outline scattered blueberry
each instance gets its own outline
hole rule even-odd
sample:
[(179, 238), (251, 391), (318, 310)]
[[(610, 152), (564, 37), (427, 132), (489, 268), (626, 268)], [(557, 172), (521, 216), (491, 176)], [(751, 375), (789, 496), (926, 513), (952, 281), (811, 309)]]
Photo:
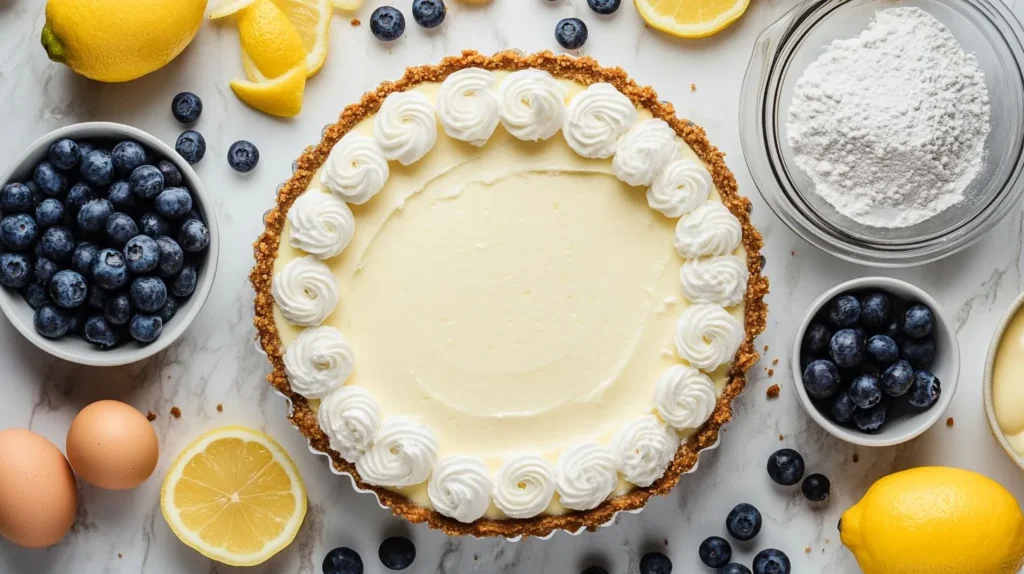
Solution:
[(179, 308), (180, 304), (179, 300), (172, 295), (168, 294), (164, 304), (158, 312), (158, 313), (164, 324), (167, 324), (176, 314)]
[(82, 275), (87, 276), (91, 275), (92, 264), (99, 250), (97, 246), (89, 242), (79, 242), (76, 246), (71, 259), (71, 267)]
[(69, 324), (68, 315), (63, 311), (51, 305), (45, 305), (36, 309), (33, 319), (33, 323), (36, 331), (44, 337), (54, 339), (64, 336), (69, 331)]
[(903, 332), (909, 337), (914, 338), (921, 338), (926, 336), (931, 333), (933, 327), (934, 319), (932, 312), (927, 306), (918, 304), (910, 307), (906, 312), (904, 316), (902, 327)]
[(71, 309), (81, 306), (85, 302), (88, 292), (88, 287), (84, 277), (75, 271), (71, 270), (62, 270), (55, 273), (49, 284), (49, 289), (50, 295), (53, 300), (60, 308)]
[(443, 0), (414, 0), (412, 6), (412, 14), (415, 21), (421, 26), (425, 28), (433, 28), (438, 26), (445, 20), (446, 12), (446, 7)]
[(67, 190), (68, 182), (67, 178), (63, 173), (59, 172), (53, 164), (44, 161), (36, 166), (33, 175), (33, 181), (38, 187), (42, 193), (51, 196), (58, 196), (62, 194)]
[(109, 292), (95, 285), (89, 286), (85, 304), (90, 308), (94, 309), (101, 312), (105, 309), (109, 296)]
[(818, 399), (825, 399), (835, 394), (840, 387), (841, 383), (839, 372), (835, 364), (826, 360), (815, 360), (809, 364), (803, 373), (803, 383), (808, 394), (811, 398)]
[(65, 212), (64, 205), (56, 199), (52, 198), (47, 198), (38, 204), (35, 211), (36, 221), (39, 227), (48, 228), (63, 223)]
[(82, 155), (79, 147), (74, 141), (67, 139), (61, 139), (51, 145), (48, 151), (47, 158), (49, 162), (59, 169), (66, 171), (73, 169), (81, 159)]
[(890, 298), (887, 294), (880, 292), (872, 292), (863, 297), (861, 304), (861, 322), (867, 327), (873, 329), (880, 329), (890, 321), (892, 313), (892, 302)]
[(876, 335), (868, 339), (866, 347), (867, 354), (875, 361), (883, 365), (890, 365), (898, 359), (900, 354), (900, 348), (893, 339), (886, 335)]
[(834, 334), (830, 343), (830, 354), (837, 367), (842, 368), (849, 368), (859, 366), (863, 360), (864, 337), (861, 333), (854, 329), (843, 329)]
[(904, 395), (909, 389), (912, 383), (913, 375), (913, 369), (908, 362), (901, 360), (886, 369), (881, 378), (881, 383), (884, 391), (888, 396), (897, 397)]
[(25, 254), (8, 252), (0, 255), (0, 284), (9, 288), (17, 289), (26, 287), (34, 276), (34, 268), (30, 259)]
[(172, 114), (178, 122), (185, 124), (191, 124), (197, 121), (201, 114), (203, 109), (202, 101), (196, 94), (189, 92), (183, 92), (176, 95), (172, 100)]
[(101, 348), (111, 348), (117, 345), (119, 339), (117, 332), (107, 321), (102, 315), (93, 315), (86, 320), (84, 327), (84, 337), (86, 341)]
[(798, 483), (803, 476), (805, 468), (804, 459), (798, 452), (792, 449), (782, 449), (773, 453), (769, 458), (767, 464), (767, 471), (772, 480), (778, 484), (784, 486), (792, 486)]
[(924, 339), (908, 339), (904, 341), (900, 348), (900, 357), (908, 362), (916, 369), (922, 369), (930, 367), (934, 359), (936, 350), (935, 343), (931, 338)]
[(145, 213), (139, 219), (139, 232), (154, 238), (167, 234), (170, 230), (170, 226), (165, 220), (155, 213)]
[(815, 356), (822, 356), (828, 353), (832, 335), (827, 327), (819, 323), (816, 323), (809, 326), (804, 336), (803, 342), (804, 350)]
[(178, 219), (184, 217), (192, 209), (193, 203), (192, 197), (186, 189), (170, 187), (163, 190), (155, 199), (155, 207), (157, 212), (161, 215), (169, 219)]
[(167, 291), (167, 287), (162, 279), (154, 277), (139, 277), (132, 281), (130, 289), (130, 299), (133, 307), (142, 311), (153, 313), (159, 311), (166, 301)]
[(756, 537), (760, 531), (762, 524), (762, 517), (759, 511), (752, 505), (745, 503), (741, 503), (734, 508), (727, 516), (726, 525), (727, 530), (732, 537), (740, 541), (748, 541)]
[(247, 173), (253, 170), (259, 162), (260, 156), (258, 149), (250, 142), (244, 140), (233, 143), (229, 148), (227, 158), (230, 167), (234, 170), (241, 173)]
[(848, 394), (852, 402), (860, 409), (869, 409), (879, 404), (883, 398), (883, 388), (878, 378), (870, 375), (860, 375), (853, 379), (849, 389)]
[(45, 257), (37, 257), (34, 264), (34, 271), (35, 283), (44, 286), (48, 286), (56, 273), (60, 271), (60, 267), (53, 261)]
[(190, 164), (197, 164), (202, 160), (206, 152), (206, 143), (204, 137), (198, 132), (194, 130), (188, 130), (179, 135), (175, 144), (175, 149), (181, 157)]
[(137, 235), (129, 240), (126, 244), (124, 249), (124, 253), (129, 271), (135, 274), (139, 275), (148, 273), (156, 268), (160, 259), (160, 248), (156, 240), (144, 235)]
[(110, 248), (101, 250), (97, 253), (92, 264), (91, 273), (93, 279), (100, 287), (111, 290), (119, 289), (128, 283), (129, 275), (124, 257), (120, 251)]
[(86, 182), (95, 186), (101, 187), (109, 185), (113, 181), (114, 173), (114, 169), (112, 159), (109, 153), (103, 150), (94, 150), (82, 158), (80, 169), (80, 175)]
[(157, 236), (156, 241), (160, 252), (158, 266), (158, 272), (161, 277), (168, 278), (175, 276), (182, 270), (184, 259), (184, 254), (178, 243), (171, 238), (166, 236)]
[(325, 557), (322, 566), (322, 574), (363, 574), (364, 570), (363, 564), (360, 555), (355, 551), (349, 548), (343, 547), (332, 549)]
[(390, 6), (381, 6), (375, 10), (371, 15), (370, 24), (371, 31), (378, 40), (387, 42), (396, 40), (401, 37), (405, 30), (405, 19), (403, 14), (398, 10)]
[(78, 182), (72, 186), (68, 192), (64, 202), (67, 213), (75, 217), (80, 209), (87, 203), (96, 197), (95, 193), (89, 184), (82, 182)]
[(646, 554), (641, 558), (640, 565), (640, 574), (671, 574), (672, 570), (672, 562), (667, 556), (659, 552), (651, 552)]
[(822, 502), (828, 499), (830, 495), (830, 482), (828, 478), (821, 474), (812, 474), (805, 479), (801, 487), (803, 495), (811, 502)]
[(167, 160), (160, 160), (156, 166), (163, 176), (165, 186), (176, 187), (182, 185), (183, 177), (179, 169), (171, 162)]
[(840, 393), (835, 396), (832, 405), (831, 412), (833, 420), (841, 424), (849, 423), (852, 419), (856, 406), (847, 393)]
[(62, 262), (69, 261), (73, 254), (75, 246), (74, 236), (68, 228), (61, 226), (49, 228), (44, 232), (40, 240), (40, 251), (42, 255), (56, 262)]
[(194, 265), (189, 264), (183, 266), (178, 274), (170, 282), (169, 290), (174, 295), (180, 297), (189, 297), (194, 291), (197, 284), (197, 273)]
[(0, 188), (0, 209), (6, 214), (17, 212), (24, 212), (30, 210), (33, 204), (32, 190), (27, 186), (21, 183), (10, 183)]
[(854, 327), (860, 319), (861, 313), (861, 306), (857, 298), (851, 295), (840, 295), (833, 299), (828, 306), (828, 318), (830, 323), (834, 326), (841, 329), (850, 328)]
[(568, 50), (575, 50), (580, 48), (586, 43), (589, 34), (586, 24), (581, 20), (577, 18), (566, 18), (559, 21), (556, 26), (555, 35), (556, 41), (564, 48)]
[(416, 555), (416, 550), (412, 541), (403, 537), (391, 537), (384, 540), (380, 545), (378, 554), (380, 560), (384, 566), (391, 570), (403, 570), (411, 566), (415, 559)]
[(104, 310), (104, 315), (106, 319), (110, 324), (118, 326), (124, 325), (130, 320), (132, 309), (129, 296), (123, 292), (108, 298)]
[(138, 228), (134, 220), (126, 214), (122, 213), (114, 213), (106, 220), (105, 231), (114, 246), (120, 247), (124, 245), (133, 237), (139, 234)]
[(130, 140), (121, 142), (114, 147), (111, 153), (111, 157), (114, 169), (118, 172), (126, 175), (131, 173), (137, 168), (144, 164), (146, 160), (146, 150), (138, 143)]
[(758, 553), (755, 557), (753, 563), (753, 574), (791, 574), (791, 564), (787, 555), (780, 551), (775, 549), (767, 549)]
[(618, 10), (622, 0), (588, 0), (589, 7), (596, 13), (604, 15), (612, 14)]
[(699, 556), (702, 562), (707, 566), (713, 568), (719, 568), (728, 564), (732, 556), (732, 551), (730, 543), (722, 538), (717, 536), (713, 536), (704, 540), (699, 547)]
[(21, 213), (4, 216), (0, 223), (0, 240), (7, 247), (12, 250), (19, 251), (28, 249), (38, 236), (38, 226), (35, 220), (29, 215)]
[(870, 409), (866, 410), (859, 409), (854, 412), (853, 419), (857, 428), (866, 433), (875, 433), (879, 431), (884, 424), (886, 419), (886, 408), (884, 402)]
[(106, 199), (94, 199), (85, 204), (77, 214), (77, 221), (80, 228), (86, 232), (95, 233), (99, 232), (105, 229), (107, 220), (114, 212), (113, 205)]
[(740, 564), (734, 563), (730, 563), (723, 567), (718, 569), (717, 574), (751, 574), (751, 571), (746, 567)]
[(128, 181), (124, 180), (117, 180), (110, 185), (107, 194), (107, 200), (113, 205), (115, 209), (123, 211), (132, 209), (136, 206), (135, 197), (131, 191), (131, 187)]
[(131, 174), (129, 179), (129, 183), (132, 193), (141, 198), (146, 199), (153, 199), (161, 192), (165, 184), (163, 175), (157, 167), (150, 165), (144, 165), (135, 169)]
[(928, 371), (919, 371), (914, 374), (912, 386), (908, 394), (908, 401), (912, 406), (924, 409), (932, 407), (938, 400), (941, 394), (941, 386), (940, 381), (935, 375)]
[(179, 232), (178, 241), (184, 251), (191, 252), (198, 252), (207, 248), (210, 241), (210, 236), (209, 231), (205, 224), (199, 220), (195, 219), (188, 219), (182, 226)]

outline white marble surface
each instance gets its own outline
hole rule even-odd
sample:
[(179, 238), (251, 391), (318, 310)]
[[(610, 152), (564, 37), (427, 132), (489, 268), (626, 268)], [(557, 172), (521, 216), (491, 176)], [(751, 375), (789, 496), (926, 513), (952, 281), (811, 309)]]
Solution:
[[(44, 14), (41, 0), (0, 0), (0, 119), (0, 158), (9, 158), (46, 131), (81, 120), (110, 120), (132, 124), (172, 143), (180, 129), (169, 113), (170, 98), (181, 89), (196, 91), (206, 106), (198, 126), (209, 142), (209, 155), (197, 169), (215, 199), (224, 237), (219, 275), (207, 307), (182, 341), (149, 361), (122, 369), (89, 369), (55, 361), (33, 347), (0, 319), (0, 362), (3, 366), (0, 426), (31, 428), (62, 446), (69, 421), (84, 404), (102, 398), (115, 398), (154, 412), (163, 453), (155, 476), (133, 492), (107, 492), (82, 484), (79, 520), (68, 538), (48, 550), (24, 550), (0, 539), (0, 573), (189, 573), (234, 571), (205, 559), (177, 541), (161, 517), (158, 502), (160, 479), (174, 454), (203, 431), (231, 423), (264, 429), (284, 444), (298, 463), (309, 490), (309, 514), (295, 543), (253, 573), (318, 573), (323, 555), (334, 546), (349, 545), (362, 553), (369, 574), (385, 572), (376, 557), (377, 544), (389, 533), (412, 536), (419, 551), (412, 573), (468, 573), (573, 574), (591, 562), (605, 564), (612, 573), (637, 573), (640, 555), (652, 548), (670, 555), (678, 572), (704, 572), (695, 551), (704, 536), (723, 533), (725, 512), (739, 501), (751, 501), (763, 511), (766, 522), (756, 547), (774, 546), (790, 553), (796, 572), (855, 573), (857, 564), (838, 541), (837, 517), (877, 478), (896, 470), (927, 464), (956, 465), (980, 471), (1005, 484), (1024, 501), (1024, 480), (990, 435), (982, 408), (981, 375), (987, 343), (1003, 311), (1022, 288), (1021, 247), (1024, 219), (1019, 208), (975, 247), (936, 265), (887, 273), (916, 283), (931, 292), (956, 319), (964, 357), (959, 391), (948, 413), (957, 422), (952, 429), (941, 424), (907, 446), (871, 451), (846, 446), (822, 432), (799, 408), (785, 358), (796, 320), (813, 297), (836, 282), (874, 272), (839, 261), (804, 244), (775, 219), (755, 191), (741, 157), (737, 126), (737, 98), (750, 51), (758, 32), (794, 5), (797, 0), (755, 0), (748, 13), (733, 29), (701, 42), (676, 41), (644, 27), (629, 0), (613, 18), (600, 18), (589, 12), (584, 0), (496, 0), (488, 9), (467, 9), (450, 0), (448, 22), (431, 33), (410, 23), (406, 36), (390, 46), (374, 41), (366, 24), (354, 29), (342, 13), (334, 21), (331, 55), (323, 72), (308, 84), (304, 112), (294, 121), (280, 121), (248, 110), (228, 90), (228, 80), (241, 75), (236, 30), (206, 23), (188, 52), (160, 72), (126, 85), (96, 85), (48, 62), (37, 41)], [(353, 493), (347, 479), (332, 476), (285, 419), (285, 403), (263, 382), (264, 361), (254, 348), (247, 274), (252, 261), (250, 244), (262, 228), (261, 215), (271, 205), (276, 185), (288, 177), (291, 162), (347, 104), (381, 81), (398, 77), (407, 65), (432, 62), (467, 47), (490, 53), (503, 48), (558, 49), (551, 34), (556, 20), (578, 14), (590, 24), (591, 39), (581, 52), (628, 70), (639, 82), (651, 84), (684, 115), (705, 126), (712, 140), (723, 148), (744, 192), (755, 201), (754, 220), (766, 237), (767, 272), (773, 282), (770, 325), (758, 344), (771, 347), (752, 375), (750, 390), (736, 402), (737, 420), (727, 428), (720, 450), (704, 455), (699, 472), (685, 478), (670, 496), (652, 501), (641, 515), (622, 516), (614, 526), (576, 537), (560, 534), (548, 541), (511, 542), (452, 538), (393, 518), (369, 496)], [(811, 470), (825, 472), (833, 480), (833, 500), (823, 509), (810, 509), (797, 492), (775, 489), (763, 470), (767, 455), (782, 444), (801, 450)], [(223, 160), (229, 143), (246, 138), (259, 145), (263, 160), (254, 173), (240, 177)], [(773, 381), (782, 385), (782, 398), (769, 403), (764, 391)], [(365, 21), (378, 0), (369, 0), (359, 14)], [(782, 358), (772, 378), (765, 373), (773, 358)], [(751, 546), (738, 555), (747, 564), (757, 549)], [(183, 410), (180, 420), (167, 415), (175, 404)], [(408, 14), (410, 0), (394, 0)], [(1024, 0), (1013, 0), (1022, 15)]]

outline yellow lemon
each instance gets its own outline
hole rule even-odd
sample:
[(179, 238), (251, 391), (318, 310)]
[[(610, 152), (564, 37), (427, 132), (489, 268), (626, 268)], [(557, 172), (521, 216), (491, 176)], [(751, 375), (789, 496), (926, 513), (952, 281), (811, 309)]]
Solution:
[(268, 114), (283, 117), (289, 117), (297, 115), (301, 112), (304, 89), (307, 75), (304, 63), (281, 76), (265, 82), (255, 82), (243, 80), (235, 80), (231, 82), (230, 87), (241, 100), (253, 108)]
[(332, 3), (335, 8), (348, 11), (354, 11), (360, 8), (363, 4), (363, 0), (332, 0)]
[(46, 20), (41, 36), (41, 42), (51, 60), (68, 65), (75, 72), (92, 79), (107, 82), (122, 82), (135, 79), (161, 68), (181, 53), (193, 39), (202, 23), (206, 0), (94, 0), (87, 2), (80, 0), (49, 0), (46, 6)]
[(302, 40), (306, 55), (307, 77), (313, 77), (322, 67), (327, 57), (330, 27), (333, 11), (330, 0), (273, 0), (293, 25)]
[(997, 483), (979, 474), (955, 468), (925, 467), (897, 473), (883, 478), (876, 482), (859, 502), (844, 514), (840, 523), (841, 540), (854, 554), (864, 574), (1016, 574), (1024, 562), (1024, 516), (1014, 496)]
[(674, 36), (682, 38), (700, 38), (713, 35), (728, 27), (744, 14), (751, 0), (633, 0), (641, 16), (650, 26)]
[(253, 4), (255, 0), (221, 0), (220, 4), (212, 10), (209, 17), (211, 20), (215, 20), (227, 17), (235, 14)]
[(265, 78), (276, 78), (292, 70), (300, 64), (304, 64), (306, 60), (306, 51), (302, 38), (285, 13), (271, 0), (257, 0), (242, 12), (239, 22), (239, 32), (243, 52), (249, 57), (260, 72)]
[(278, 443), (263, 433), (242, 427), (223, 427), (201, 436), (180, 454), (166, 475), (161, 492), (161, 510), (171, 529), (182, 542), (209, 558), (233, 566), (251, 566), (264, 562), (292, 542), (304, 519), (307, 506), (306, 493), (300, 476), (292, 460)]

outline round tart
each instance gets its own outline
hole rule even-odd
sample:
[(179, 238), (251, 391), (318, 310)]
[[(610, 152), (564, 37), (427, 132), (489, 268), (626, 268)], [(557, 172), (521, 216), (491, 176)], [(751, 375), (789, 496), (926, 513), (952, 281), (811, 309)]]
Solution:
[(590, 58), (505, 52), (490, 57), (467, 51), (438, 65), (409, 68), (403, 78), (367, 94), (323, 132), (322, 143), (304, 153), (265, 219), (266, 229), (255, 245), (255, 326), (273, 368), (269, 381), (294, 404), (290, 419), (320, 452), (397, 514), (459, 536), (540, 536), (606, 524), (620, 511), (640, 510), (652, 495), (666, 493), (695, 465), (700, 451), (713, 446), (757, 356), (752, 339), (765, 329), (767, 281), (761, 274), (761, 238), (749, 221), (750, 202), (738, 194), (735, 180), (701, 128), (674, 116), (674, 109), (618, 69), (603, 68)]

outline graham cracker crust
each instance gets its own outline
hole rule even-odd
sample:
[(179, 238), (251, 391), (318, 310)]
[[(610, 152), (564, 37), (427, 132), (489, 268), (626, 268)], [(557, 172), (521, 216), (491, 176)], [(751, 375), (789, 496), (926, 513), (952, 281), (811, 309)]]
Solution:
[[(560, 529), (575, 533), (582, 528), (593, 529), (610, 521), (618, 512), (642, 509), (652, 496), (668, 494), (683, 474), (696, 466), (700, 452), (717, 443), (721, 426), (732, 419), (732, 401), (746, 386), (746, 373), (760, 358), (752, 342), (766, 328), (767, 308), (764, 299), (769, 290), (769, 282), (761, 273), (763, 239), (750, 220), (751, 201), (738, 194), (737, 182), (725, 163), (724, 154), (709, 142), (703, 128), (677, 117), (671, 103), (660, 101), (651, 87), (637, 85), (621, 68), (604, 68), (591, 58), (554, 54), (548, 51), (527, 55), (508, 50), (489, 56), (466, 50), (461, 55), (444, 58), (439, 64), (408, 68), (401, 80), (385, 82), (342, 111), (338, 121), (323, 131), (321, 143), (304, 151), (290, 180), (280, 188), (275, 207), (265, 215), (265, 230), (254, 244), (255, 265), (249, 276), (255, 292), (255, 325), (261, 345), (273, 368), (267, 380), (294, 403), (290, 422), (306, 436), (312, 448), (330, 455), (334, 468), (352, 476), (360, 489), (372, 490), (393, 513), (414, 523), (424, 523), (449, 535), (468, 535), (478, 537), (542, 537)], [(750, 276), (745, 303), (745, 339), (735, 358), (728, 383), (708, 423), (679, 449), (667, 472), (650, 487), (637, 488), (588, 511), (575, 511), (564, 515), (505, 520), (481, 519), (467, 525), (415, 504), (399, 494), (363, 482), (353, 465), (332, 450), (306, 399), (291, 390), (283, 365), (283, 350), (273, 316), (272, 273), (288, 208), (305, 190), (335, 144), (358, 122), (377, 112), (385, 97), (424, 82), (441, 82), (451, 73), (469, 67), (508, 71), (529, 68), (545, 70), (555, 76), (585, 84), (608, 81), (639, 106), (666, 121), (705, 163), (726, 206), (740, 220)]]

